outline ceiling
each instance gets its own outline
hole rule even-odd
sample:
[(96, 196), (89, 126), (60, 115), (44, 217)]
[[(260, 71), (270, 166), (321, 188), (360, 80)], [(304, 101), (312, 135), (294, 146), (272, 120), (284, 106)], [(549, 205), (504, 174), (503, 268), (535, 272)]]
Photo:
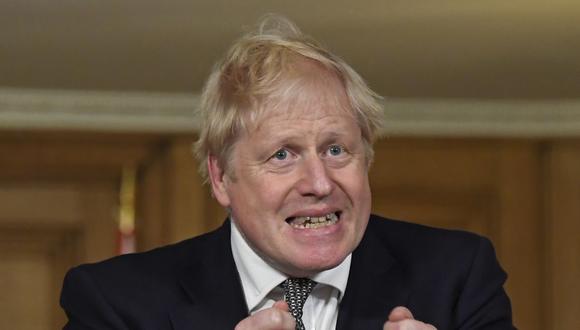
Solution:
[(580, 98), (580, 1), (576, 0), (455, 0), (421, 1), (417, 0), (295, 1), (155, 0), (2, 0), (0, 4), (0, 87), (198, 93), (212, 65), (235, 38), (248, 29), (265, 13), (273, 12), (285, 15), (348, 62), (365, 77), (373, 89), (385, 96), (408, 98), (549, 99)]

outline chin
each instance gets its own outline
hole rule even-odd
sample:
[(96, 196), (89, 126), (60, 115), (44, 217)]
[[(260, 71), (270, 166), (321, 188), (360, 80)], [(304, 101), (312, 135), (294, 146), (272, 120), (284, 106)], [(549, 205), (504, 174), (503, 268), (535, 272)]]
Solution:
[(296, 260), (286, 273), (293, 276), (302, 277), (308, 276), (317, 273), (333, 268), (339, 265), (345, 259), (348, 253), (343, 255), (336, 255), (329, 258), (328, 256), (320, 258), (310, 258), (307, 260)]

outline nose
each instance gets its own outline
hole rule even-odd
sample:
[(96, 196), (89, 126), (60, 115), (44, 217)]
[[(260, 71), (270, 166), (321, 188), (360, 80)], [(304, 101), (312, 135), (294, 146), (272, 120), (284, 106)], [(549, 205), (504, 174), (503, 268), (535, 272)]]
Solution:
[(334, 185), (324, 161), (318, 157), (310, 157), (303, 160), (300, 170), (300, 179), (297, 186), (298, 192), (303, 196), (313, 196), (318, 198), (322, 198), (328, 195), (332, 192)]

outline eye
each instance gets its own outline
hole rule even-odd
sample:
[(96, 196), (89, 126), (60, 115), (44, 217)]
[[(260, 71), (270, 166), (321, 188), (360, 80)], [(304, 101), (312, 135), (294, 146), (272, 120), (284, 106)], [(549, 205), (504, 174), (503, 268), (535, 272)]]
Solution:
[(277, 150), (273, 156), (276, 160), (285, 160), (288, 156), (288, 151), (284, 149), (279, 149), (281, 150)]
[(337, 156), (343, 153), (344, 150), (342, 146), (338, 145), (331, 145), (330, 147), (329, 145), (328, 151), (331, 156)]

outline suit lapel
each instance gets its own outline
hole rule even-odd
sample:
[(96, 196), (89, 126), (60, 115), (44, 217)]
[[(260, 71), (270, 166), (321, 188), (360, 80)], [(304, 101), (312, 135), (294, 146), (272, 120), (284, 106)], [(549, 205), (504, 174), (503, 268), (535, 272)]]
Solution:
[(175, 330), (196, 329), (233, 329), (238, 322), (248, 314), (238, 273), (232, 256), (230, 242), (230, 224), (227, 220), (224, 225), (214, 233), (207, 236), (201, 251), (194, 251), (196, 261), (182, 271), (180, 278), (180, 284), (189, 299), (188, 303), (174, 310), (170, 317)]
[(352, 262), (345, 294), (340, 305), (337, 326), (337, 330), (359, 329), (381, 329), (390, 312), (394, 307), (407, 304), (410, 291), (408, 281), (404, 267), (391, 255), (386, 247), (375, 235), (372, 230), (367, 229), (362, 241), (353, 253)]

